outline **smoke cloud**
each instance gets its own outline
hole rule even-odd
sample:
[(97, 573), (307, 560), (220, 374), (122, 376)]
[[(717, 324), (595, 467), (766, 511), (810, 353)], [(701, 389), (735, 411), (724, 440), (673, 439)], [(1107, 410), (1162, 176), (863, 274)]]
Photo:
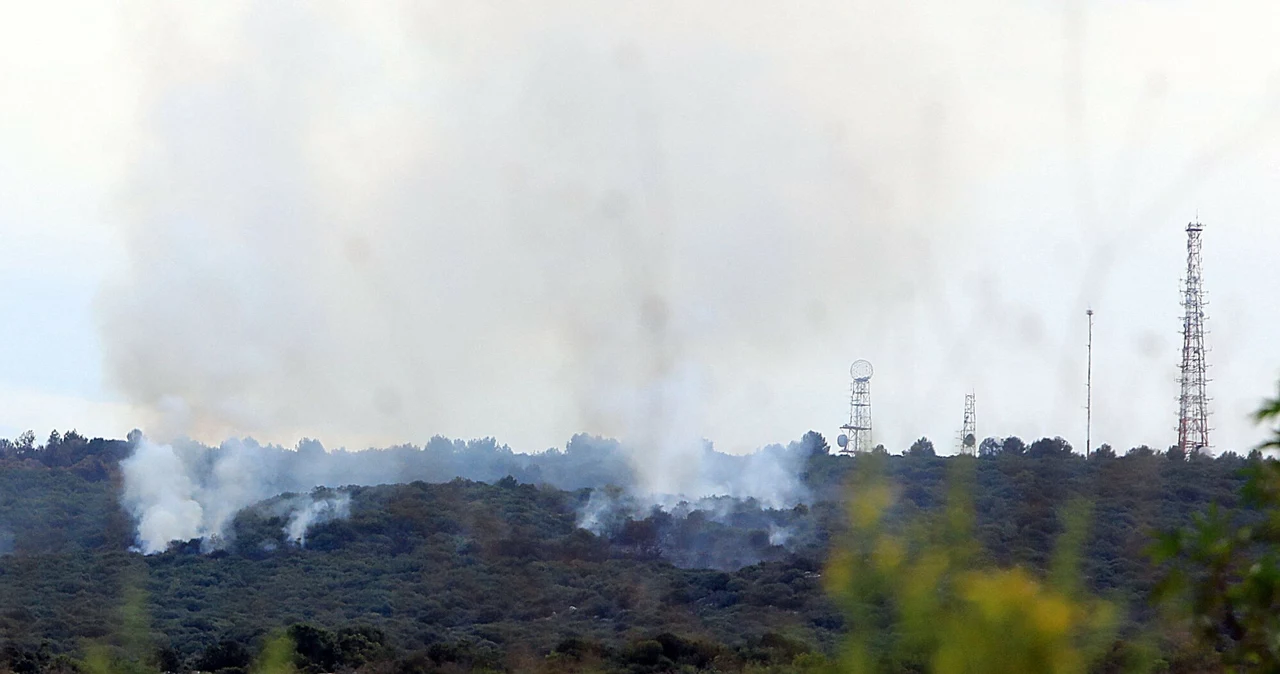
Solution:
[(278, 441), (304, 434), (364, 447), (438, 433), (467, 437), (496, 434), (531, 452), (579, 430), (619, 437), (649, 453), (637, 466), (654, 490), (676, 492), (697, 478), (703, 436), (739, 452), (842, 417), (845, 363), (874, 349), (908, 352), (944, 332), (947, 311), (936, 268), (963, 249), (963, 234), (936, 218), (965, 180), (999, 157), (997, 146), (966, 152), (997, 119), (973, 120), (946, 76), (946, 45), (926, 43), (917, 15), (889, 7), (870, 15), (833, 2), (814, 13), (729, 4), (616, 6), (540, 3), (526, 7), (271, 5), (229, 3), (218, 8), (165, 6), (141, 17), (151, 39), (136, 41), (146, 133), (122, 211), (130, 263), (101, 298), (108, 380), (144, 413), (153, 438), (253, 436)]
[[(0, 25), (0, 88), (14, 104), (0, 111), (0, 172), (8, 185), (2, 205), (8, 316), (29, 326), (6, 343), (5, 431), (74, 427), (104, 437), (140, 425), (159, 441), (187, 434), (207, 442), (249, 434), (272, 443), (310, 436), (353, 447), (496, 434), (524, 452), (547, 448), (580, 429), (650, 445), (667, 436), (694, 450), (703, 436), (736, 453), (816, 427), (832, 435), (845, 416), (846, 365), (857, 357), (874, 361), (875, 441), (899, 452), (923, 434), (950, 450), (965, 392), (977, 391), (980, 435), (1083, 438), (1085, 307), (1097, 309), (1094, 437), (1120, 447), (1172, 443), (1184, 224), (1198, 212), (1210, 228), (1205, 241), (1206, 284), (1212, 296), (1215, 444), (1243, 452), (1265, 436), (1247, 414), (1273, 387), (1280, 322), (1257, 310), (1256, 289), (1280, 286), (1280, 268), (1266, 256), (1280, 244), (1280, 206), (1271, 196), (1280, 164), (1278, 3), (1223, 0), (1210, 12), (1188, 2), (1011, 2), (1001, 0), (766, 3), (758, 0), (465, 2), (295, 3), (25, 2)], [(96, 335), (83, 299), (97, 292)]]
[[(619, 438), (648, 452), (647, 471), (680, 471), (707, 437), (734, 453), (844, 422), (847, 363), (858, 357), (874, 361), (875, 441), (899, 452), (923, 434), (950, 450), (966, 391), (979, 392), (980, 435), (1052, 436), (1082, 430), (1083, 310), (1099, 309), (1098, 436), (1122, 447), (1169, 438), (1182, 221), (1194, 213), (1195, 189), (1240, 149), (1273, 141), (1253, 119), (1274, 120), (1274, 56), (1257, 3), (1233, 2), (1212, 18), (1169, 3), (1080, 3), (1080, 17), (1040, 3), (947, 1), (767, 3), (641, 3), (453, 3), (140, 5), (131, 10), (127, 85), (135, 132), (125, 186), (114, 201), (127, 258), (101, 295), (100, 320), (108, 386), (141, 414), (152, 438), (247, 436), (283, 443), (304, 435), (356, 447), (430, 438), (501, 436), (522, 451), (538, 451), (579, 430)], [(1224, 51), (1190, 62), (1177, 46), (1208, 30)], [(1265, 195), (1270, 154), (1231, 173)], [(1217, 194), (1215, 210), (1237, 202), (1236, 222), (1256, 221), (1260, 201)], [(1224, 346), (1245, 337), (1223, 311), (1214, 333)], [(1223, 366), (1221, 392), (1261, 390)], [(1236, 254), (1266, 249), (1245, 226), (1236, 230)], [(1221, 297), (1246, 307), (1252, 281)], [(1221, 415), (1224, 437), (1244, 427), (1233, 412)], [(1238, 349), (1219, 348), (1220, 364), (1241, 359)]]

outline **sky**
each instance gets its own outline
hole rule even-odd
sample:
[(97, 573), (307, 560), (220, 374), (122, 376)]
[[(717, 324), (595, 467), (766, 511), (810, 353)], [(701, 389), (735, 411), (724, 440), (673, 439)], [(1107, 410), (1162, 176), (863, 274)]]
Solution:
[(1174, 444), (1186, 222), (1203, 221), (1214, 450), (1246, 451), (1263, 437), (1248, 416), (1280, 377), (1280, 324), (1271, 295), (1279, 288), (1280, 52), (1273, 48), (1280, 8), (1270, 2), (1221, 1), (819, 2), (486, 3), (26, 3), (8, 10), (0, 41), (0, 308), (9, 325), (0, 344), (0, 435), (70, 429), (118, 438), (137, 426), (156, 438), (245, 436), (291, 445), (301, 436), (352, 447), (491, 435), (523, 452), (561, 446), (577, 431), (616, 436), (656, 449), (702, 437), (733, 453), (795, 439), (811, 428), (833, 437), (848, 418), (849, 362), (871, 360), (874, 439), (897, 452), (926, 435), (945, 453), (956, 448), (966, 392), (976, 394), (978, 436), (1062, 436), (1084, 447), (1086, 308), (1094, 308), (1093, 439), (1120, 448)]

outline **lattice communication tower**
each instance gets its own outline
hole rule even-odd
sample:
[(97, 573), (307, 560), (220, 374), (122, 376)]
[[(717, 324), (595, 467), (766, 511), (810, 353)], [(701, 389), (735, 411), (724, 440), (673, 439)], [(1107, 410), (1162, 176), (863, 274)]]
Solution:
[(965, 455), (976, 456), (977, 450), (976, 421), (976, 396), (973, 392), (965, 395), (964, 420), (960, 438), (960, 454)]
[(1187, 271), (1184, 279), (1183, 318), (1183, 343), (1179, 382), (1180, 381), (1178, 445), (1184, 456), (1189, 457), (1195, 452), (1207, 450), (1210, 446), (1209, 441), (1207, 382), (1207, 369), (1204, 326), (1206, 301), (1204, 296), (1201, 251), (1201, 235), (1203, 227), (1198, 221), (1187, 224)]
[(836, 440), (843, 454), (855, 454), (867, 452), (872, 449), (872, 427), (870, 381), (873, 374), (873, 368), (870, 362), (865, 360), (857, 360), (850, 366), (851, 386), (850, 411), (849, 422), (840, 427), (843, 432)]

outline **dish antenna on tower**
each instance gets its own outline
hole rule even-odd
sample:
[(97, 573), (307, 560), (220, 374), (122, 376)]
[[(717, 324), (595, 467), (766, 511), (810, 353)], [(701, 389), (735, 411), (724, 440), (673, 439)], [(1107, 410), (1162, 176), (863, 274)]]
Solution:
[(869, 381), (873, 375), (873, 366), (869, 361), (861, 359), (852, 363), (850, 370), (850, 374), (854, 381)]

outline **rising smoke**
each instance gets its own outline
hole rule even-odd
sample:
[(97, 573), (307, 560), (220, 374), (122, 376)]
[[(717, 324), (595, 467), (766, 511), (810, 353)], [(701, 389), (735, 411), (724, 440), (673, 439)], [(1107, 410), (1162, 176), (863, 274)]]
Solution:
[[(280, 442), (306, 434), (363, 447), (437, 434), (510, 437), (523, 451), (538, 450), (580, 430), (622, 438), (605, 481), (578, 474), (519, 476), (568, 488), (620, 485), (624, 499), (597, 492), (580, 517), (585, 527), (724, 495), (785, 509), (807, 499), (799, 477), (802, 452), (776, 446), (736, 459), (711, 451), (703, 437), (714, 437), (737, 452), (805, 431), (769, 419), (810, 419), (824, 407), (837, 413), (849, 340), (880, 339), (873, 319), (911, 327), (912, 315), (898, 310), (934, 298), (934, 249), (948, 245), (948, 232), (925, 223), (931, 205), (948, 198), (947, 137), (955, 123), (936, 86), (924, 97), (903, 86), (924, 76), (914, 62), (898, 61), (892, 83), (880, 76), (880, 55), (843, 51), (864, 27), (854, 15), (839, 32), (823, 29), (829, 20), (733, 8), (766, 22), (722, 24), (723, 12), (679, 8), (688, 22), (717, 30), (678, 30), (657, 13), (546, 6), (519, 19), (470, 9), (433, 12), (317, 5), (229, 10), (212, 21), (198, 10), (166, 9), (154, 18), (178, 29), (174, 41), (138, 57), (149, 77), (146, 150), (138, 159), (126, 222), (132, 264), (103, 298), (103, 328), (110, 380), (148, 415), (148, 432), (162, 442), (185, 434), (208, 440), (247, 434)], [(493, 481), (509, 473), (460, 464), (420, 471), (315, 454), (309, 463), (233, 439), (216, 449), (144, 443), (125, 466), (126, 499), (137, 518), (139, 547), (153, 553), (177, 538), (219, 546), (237, 512), (265, 498), (316, 487), (469, 477)], [(341, 515), (341, 507), (310, 501), (294, 509), (288, 538), (302, 543), (310, 518)], [(773, 40), (779, 27), (845, 52), (837, 62)], [(830, 391), (794, 378), (817, 358), (837, 376)], [(854, 77), (862, 93), (851, 100), (833, 78), (836, 70)], [(848, 311), (854, 286), (862, 321)]]
[[(251, 442), (227, 441), (216, 450), (192, 445), (177, 448), (141, 440), (130, 457), (120, 463), (125, 485), (122, 502), (134, 515), (137, 525), (137, 548), (148, 555), (165, 550), (171, 541), (202, 540), (204, 549), (214, 549), (226, 544), (226, 533), (233, 519), (241, 510), (267, 498), (286, 492), (299, 483), (284, 472), (282, 454), (264, 449)], [(334, 497), (293, 499), (284, 502), (288, 523), (284, 529), (288, 540), (303, 545), (309, 526), (348, 515), (349, 496)]]
[(147, 432), (161, 441), (185, 434), (207, 440), (246, 434), (279, 442), (306, 435), (364, 447), (439, 433), (470, 438), (494, 433), (531, 452), (580, 430), (622, 438), (644, 452), (634, 466), (652, 492), (684, 492), (699, 479), (703, 436), (737, 452), (840, 418), (845, 362), (868, 351), (910, 351), (944, 333), (938, 251), (959, 252), (962, 237), (933, 220), (980, 155), (965, 153), (966, 109), (937, 75), (946, 54), (913, 43), (917, 18), (889, 7), (870, 15), (833, 2), (813, 13), (729, 4), (444, 6), (232, 5), (218, 7), (160, 5), (138, 24), (172, 38), (137, 40), (147, 134), (124, 204), (129, 264), (102, 298), (102, 323), (109, 381), (147, 416)]
[(171, 542), (200, 539), (206, 551), (229, 545), (233, 521), (240, 511), (265, 501), (272, 515), (285, 519), (284, 539), (303, 546), (310, 527), (350, 515), (350, 495), (330, 488), (357, 485), (399, 484), (413, 481), (444, 482), (457, 478), (495, 482), (509, 475), (527, 483), (545, 484), (568, 490), (593, 490), (578, 516), (579, 525), (598, 534), (609, 534), (628, 519), (642, 519), (658, 509), (685, 517), (695, 508), (719, 522), (746, 501), (754, 508), (785, 509), (807, 502), (810, 496), (799, 475), (813, 447), (805, 441), (767, 447), (746, 456), (721, 454), (705, 444), (695, 454), (695, 469), (682, 471), (680, 485), (664, 481), (667, 491), (659, 491), (635, 466), (643, 465), (638, 449), (579, 434), (564, 449), (535, 454), (516, 453), (490, 439), (465, 442), (436, 437), (422, 448), (407, 445), (354, 452), (325, 450), (316, 440), (303, 440), (294, 450), (231, 439), (214, 448), (190, 441), (162, 444), (139, 438), (130, 457), (120, 463), (125, 484), (122, 501), (137, 523), (136, 546), (147, 554), (165, 551)]
[(297, 501), (290, 503), (290, 510), (285, 530), (286, 540), (305, 547), (307, 533), (311, 527), (335, 520), (343, 519), (349, 516), (351, 499), (349, 494), (343, 493), (336, 496)]
[[(845, 364), (856, 356), (896, 361), (877, 382), (877, 441), (901, 450), (930, 424), (947, 385), (957, 387), (946, 433), (958, 422), (961, 394), (996, 360), (1012, 371), (1054, 349), (1037, 309), (1024, 309), (974, 266), (974, 230), (949, 210), (966, 187), (1045, 133), (1040, 124), (1008, 124), (1025, 92), (977, 105), (956, 58), (966, 47), (948, 42), (953, 21), (979, 21), (991, 5), (927, 0), (865, 9), (854, 3), (820, 2), (807, 11), (738, 3), (378, 5), (286, 4), (157, 5), (137, 16), (148, 38), (135, 40), (145, 138), (120, 203), (129, 261), (101, 298), (101, 321), (108, 380), (142, 415), (156, 440), (245, 436), (283, 443), (304, 435), (359, 448), (439, 435), (506, 438), (522, 452), (538, 451), (577, 431), (620, 438), (619, 450), (566, 470), (552, 456), (497, 472), (466, 447), (429, 468), (391, 470), (388, 457), (415, 457), (391, 449), (364, 464), (341, 452), (303, 463), (282, 452), (241, 451), (235, 440), (215, 454), (160, 444), (138, 447), (125, 478), (143, 549), (158, 550), (175, 538), (219, 539), (238, 510), (267, 497), (325, 486), (461, 477), (493, 480), (509, 474), (570, 489), (622, 485), (621, 498), (599, 491), (580, 517), (584, 526), (718, 496), (749, 498), (776, 509), (805, 502), (795, 451), (779, 447), (731, 461), (707, 448), (707, 436), (734, 454), (842, 420)], [(1039, 389), (1010, 385), (1007, 416), (1050, 417)], [(290, 538), (302, 543), (308, 517), (340, 516), (341, 506), (300, 505)]]

